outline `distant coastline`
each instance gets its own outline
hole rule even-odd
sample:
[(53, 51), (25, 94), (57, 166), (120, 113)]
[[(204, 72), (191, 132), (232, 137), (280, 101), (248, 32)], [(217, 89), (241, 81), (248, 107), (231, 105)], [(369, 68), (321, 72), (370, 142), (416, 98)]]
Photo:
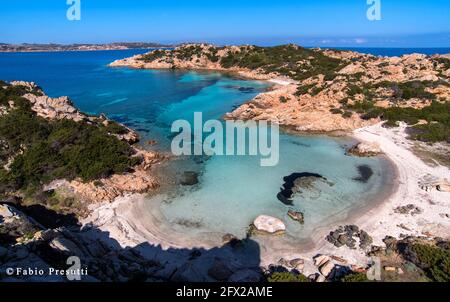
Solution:
[[(53, 43), (44, 44), (40, 43), (22, 43), (18, 44), (0, 43), (0, 53), (12, 53), (35, 52), (54, 52), (77, 51), (97, 51), (120, 50), (142, 49), (165, 48), (173, 48), (184, 44), (186, 43), (177, 44), (149, 42), (115, 42), (113, 43), (92, 43), (94, 44), (84, 43), (65, 44)], [(450, 47), (371, 47), (357, 46), (353, 47), (327, 46), (307, 46), (304, 48), (313, 49), (352, 51), (360, 53), (383, 57), (391, 57), (407, 55), (417, 53), (427, 55), (441, 55), (450, 54)]]
[(365, 54), (369, 54), (377, 56), (385, 56), (390, 57), (407, 55), (417, 53), (427, 55), (442, 55), (450, 53), (450, 47), (323, 47), (323, 49), (339, 50), (350, 51), (354, 51)]
[(118, 43), (96, 44), (56, 44), (52, 43), (48, 44), (25, 43), (21, 44), (12, 44), (0, 43), (0, 52), (6, 53), (27, 52), (53, 52), (76, 51), (92, 51), (119, 50), (141, 49), (164, 48), (172, 47), (169, 45), (157, 43), (133, 42), (116, 42)]

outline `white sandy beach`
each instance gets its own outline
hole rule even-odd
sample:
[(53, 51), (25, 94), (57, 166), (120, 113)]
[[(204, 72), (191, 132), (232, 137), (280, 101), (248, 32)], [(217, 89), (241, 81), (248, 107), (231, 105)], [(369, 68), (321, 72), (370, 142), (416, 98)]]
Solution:
[[(446, 193), (435, 190), (428, 192), (420, 188), (418, 182), (426, 177), (432, 177), (440, 179), (450, 179), (450, 171), (447, 167), (437, 166), (431, 167), (426, 164), (409, 150), (410, 143), (406, 138), (404, 131), (405, 125), (395, 129), (386, 129), (380, 124), (360, 129), (354, 131), (354, 137), (361, 141), (378, 143), (384, 154), (396, 165), (398, 172), (398, 186), (394, 193), (386, 200), (368, 212), (356, 217), (352, 217), (348, 223), (355, 224), (366, 231), (373, 237), (375, 245), (383, 245), (382, 241), (387, 235), (397, 237), (404, 235), (443, 237), (450, 238), (450, 220), (447, 215), (450, 214), (450, 193)], [(200, 241), (194, 238), (189, 238), (164, 227), (163, 217), (149, 211), (146, 204), (145, 196), (137, 195), (117, 199), (114, 203), (101, 205), (95, 209), (92, 214), (84, 223), (92, 223), (107, 232), (123, 246), (135, 246), (141, 243), (146, 242), (164, 249), (173, 248), (200, 248), (210, 249), (217, 246), (217, 241)], [(313, 264), (312, 258), (319, 254), (335, 255), (344, 259), (350, 264), (364, 266), (370, 260), (362, 250), (352, 250), (346, 247), (336, 248), (325, 240), (325, 234), (333, 229), (318, 231), (316, 244), (314, 248), (307, 252), (301, 252), (297, 249), (273, 246), (261, 247), (261, 266), (265, 267), (276, 262), (281, 258), (289, 259), (300, 258), (306, 259), (304, 273), (308, 274), (316, 272), (317, 268)], [(413, 204), (421, 209), (422, 213), (415, 216), (395, 213), (393, 209), (410, 204)]]
[[(430, 166), (426, 164), (409, 150), (411, 142), (406, 139), (405, 124), (395, 129), (385, 129), (380, 124), (355, 131), (355, 137), (360, 140), (379, 143), (382, 150), (396, 166), (398, 170), (398, 189), (386, 202), (360, 219), (360, 226), (365, 227), (375, 240), (375, 244), (380, 244), (385, 235), (397, 237), (403, 234), (420, 236), (421, 235), (448, 238), (450, 234), (450, 219), (444, 215), (450, 214), (450, 193), (440, 192), (434, 189), (428, 192), (420, 188), (419, 182), (428, 179), (450, 179), (450, 171), (447, 167), (439, 166)], [(423, 212), (416, 216), (396, 214), (392, 211), (397, 207), (412, 204), (419, 207)], [(410, 232), (398, 225), (406, 227)]]

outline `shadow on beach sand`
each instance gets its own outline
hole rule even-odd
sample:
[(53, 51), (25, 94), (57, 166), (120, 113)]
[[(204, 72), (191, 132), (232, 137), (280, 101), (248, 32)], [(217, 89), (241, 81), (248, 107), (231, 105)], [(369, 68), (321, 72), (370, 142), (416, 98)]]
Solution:
[(164, 249), (160, 246), (152, 245), (146, 242), (132, 247), (122, 247), (116, 239), (111, 238), (109, 232), (105, 232), (92, 225), (81, 226), (73, 214), (66, 215), (58, 214), (40, 205), (23, 206), (13, 203), (0, 203), (14, 210), (23, 219), (33, 224), (39, 235), (34, 235), (33, 239), (17, 244), (11, 240), (5, 241), (1, 237), (9, 236), (14, 239), (22, 237), (20, 226), (18, 222), (13, 226), (2, 224), (4, 230), (6, 225), (10, 230), (10, 234), (0, 233), (0, 245), (7, 249), (7, 253), (4, 257), (0, 257), (0, 281), (14, 282), (19, 281), (67, 281), (66, 277), (45, 275), (41, 276), (9, 276), (5, 274), (6, 268), (20, 268), (43, 269), (46, 273), (49, 268), (66, 270), (70, 267), (66, 263), (67, 257), (76, 256), (80, 258), (82, 268), (87, 269), (87, 275), (82, 277), (82, 281), (88, 282), (103, 281), (137, 282), (150, 281), (197, 282), (221, 281), (242, 282), (254, 282), (263, 281), (263, 273), (260, 268), (260, 248), (257, 242), (250, 239), (239, 240), (231, 238), (221, 246), (210, 249), (196, 248), (191, 249), (175, 248)]

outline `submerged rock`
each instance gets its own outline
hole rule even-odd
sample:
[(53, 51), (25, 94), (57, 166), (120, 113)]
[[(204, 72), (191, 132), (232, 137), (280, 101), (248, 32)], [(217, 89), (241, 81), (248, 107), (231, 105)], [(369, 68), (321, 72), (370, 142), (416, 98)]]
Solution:
[(327, 179), (320, 175), (314, 173), (304, 172), (302, 173), (294, 173), (290, 175), (283, 178), (284, 182), (280, 192), (278, 193), (277, 198), (282, 202), (287, 205), (293, 205), (292, 201), (295, 194), (301, 192), (306, 189), (311, 189), (317, 180), (322, 180), (326, 181), (330, 185), (332, 184), (327, 181)]
[(291, 210), (288, 211), (288, 216), (292, 219), (299, 222), (300, 224), (304, 224), (304, 214), (302, 212), (298, 212)]
[(353, 180), (364, 183), (367, 183), (369, 180), (373, 175), (374, 174), (373, 171), (370, 166), (366, 165), (361, 165), (357, 167), (359, 174), (360, 175), (354, 178), (353, 179)]
[(286, 230), (286, 226), (285, 225), (280, 219), (265, 215), (260, 215), (254, 220), (253, 225), (256, 229), (258, 231), (271, 234), (275, 234), (284, 232)]
[(181, 180), (181, 184), (184, 186), (192, 186), (198, 184), (199, 180), (198, 179), (198, 173), (193, 171), (187, 171), (185, 172), (184, 172)]
[(238, 241), (239, 239), (235, 236), (233, 234), (229, 234), (229, 233), (222, 236), (222, 242), (225, 244), (232, 242)]

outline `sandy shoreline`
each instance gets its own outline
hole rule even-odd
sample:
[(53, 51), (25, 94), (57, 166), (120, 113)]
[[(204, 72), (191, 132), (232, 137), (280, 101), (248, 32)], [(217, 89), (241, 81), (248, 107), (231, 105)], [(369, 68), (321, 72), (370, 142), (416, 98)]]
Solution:
[[(443, 166), (430, 166), (426, 164), (409, 150), (410, 142), (406, 139), (405, 124), (395, 129), (385, 129), (380, 124), (356, 130), (355, 137), (360, 140), (379, 143), (382, 150), (397, 167), (399, 184), (395, 193), (391, 196), (380, 206), (360, 218), (360, 225), (365, 226), (374, 238), (375, 244), (381, 244), (381, 240), (388, 234), (392, 236), (398, 237), (402, 234), (421, 236), (425, 235), (446, 238), (450, 237), (450, 219), (444, 215), (450, 213), (450, 193), (441, 192), (434, 190), (428, 192), (420, 188), (419, 182), (427, 178), (444, 179), (450, 179), (450, 170)], [(392, 209), (412, 203), (422, 209), (422, 213), (414, 217), (395, 213)], [(398, 226), (402, 224), (412, 231)]]
[[(433, 177), (437, 179), (450, 179), (450, 170), (446, 167), (437, 166), (433, 167), (427, 165), (408, 149), (412, 144), (406, 138), (404, 125), (397, 129), (387, 129), (378, 124), (355, 130), (350, 137), (358, 141), (378, 143), (386, 158), (392, 163), (396, 170), (391, 191), (382, 196), (373, 204), (350, 212), (345, 223), (355, 224), (369, 233), (373, 238), (373, 245), (383, 245), (382, 240), (387, 236), (400, 237), (404, 235), (443, 237), (450, 237), (450, 220), (447, 215), (450, 215), (450, 194), (436, 191), (427, 192), (420, 188), (418, 182), (426, 177)], [(104, 205), (96, 209), (87, 221), (110, 233), (123, 246), (133, 246), (145, 242), (167, 249), (172, 248), (197, 248), (212, 249), (220, 245), (216, 234), (211, 234), (209, 240), (202, 240), (178, 233), (164, 226), (162, 214), (155, 210), (150, 211), (143, 195), (120, 198), (112, 204)], [(370, 260), (361, 249), (352, 250), (346, 247), (337, 248), (326, 241), (325, 236), (338, 225), (331, 225), (317, 230), (312, 241), (300, 247), (280, 245), (264, 242), (266, 246), (261, 246), (260, 257), (260, 266), (265, 267), (278, 262), (280, 258), (290, 259), (301, 258), (305, 260), (304, 274), (316, 273), (317, 269), (313, 263), (312, 258), (319, 254), (335, 255), (344, 259), (350, 264), (365, 266)], [(295, 83), (291, 79), (281, 78), (264, 78), (253, 74), (228, 70), (227, 73), (248, 79), (265, 81), (273, 85), (274, 90), (281, 89)], [(422, 213), (415, 216), (395, 213), (394, 208), (413, 204), (421, 209)], [(111, 66), (124, 66), (130, 67), (129, 62), (120, 62), (116, 65), (112, 62)]]
[[(404, 133), (404, 126), (397, 129), (385, 129), (380, 124), (356, 130), (353, 135), (357, 140), (369, 142), (377, 142), (386, 156), (393, 162), (397, 169), (397, 186), (393, 193), (370, 209), (348, 219), (349, 223), (358, 225), (373, 237), (375, 245), (382, 245), (382, 241), (387, 235), (397, 237), (404, 235), (450, 237), (450, 219), (445, 215), (450, 213), (450, 193), (434, 191), (426, 192), (419, 187), (418, 181), (428, 175), (442, 179), (450, 179), (450, 172), (448, 168), (439, 166), (435, 167), (428, 166), (408, 149), (408, 142)], [(117, 199), (114, 203), (102, 205), (94, 209), (91, 216), (82, 223), (91, 223), (106, 231), (123, 246), (135, 246), (144, 242), (160, 247), (164, 250), (171, 248), (198, 248), (211, 249), (218, 246), (217, 239), (206, 240), (184, 236), (180, 238), (177, 233), (165, 228), (162, 222), (163, 217), (154, 213), (150, 214), (146, 202), (146, 195), (135, 195)], [(345, 247), (339, 249), (328, 243), (324, 237), (333, 228), (318, 230), (311, 251), (303, 252), (298, 249), (273, 246), (261, 248), (260, 264), (264, 267), (277, 262), (280, 258), (292, 259), (297, 258), (305, 258), (305, 272), (312, 273), (316, 270), (311, 259), (318, 254), (330, 254), (344, 258), (350, 263), (364, 266), (369, 260), (362, 250), (351, 250)], [(395, 213), (394, 209), (399, 206), (403, 206), (413, 204), (422, 210), (421, 214), (414, 216)]]

